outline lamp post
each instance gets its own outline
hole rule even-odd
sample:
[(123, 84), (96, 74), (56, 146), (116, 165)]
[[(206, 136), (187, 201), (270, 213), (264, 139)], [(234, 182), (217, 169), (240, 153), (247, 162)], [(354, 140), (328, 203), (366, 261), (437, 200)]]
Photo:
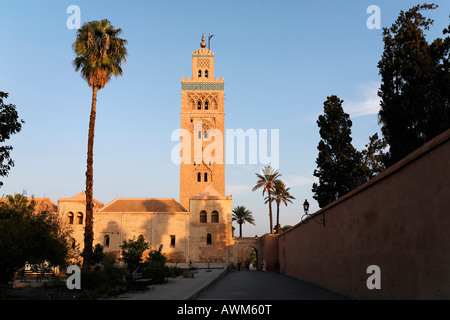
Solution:
[(309, 210), (309, 204), (306, 198), (305, 201), (303, 204), (304, 211), (306, 215), (308, 214)]
[(308, 217), (312, 217), (312, 218), (316, 223), (321, 224), (325, 227), (325, 216), (323, 211), (320, 215), (322, 218), (320, 221), (316, 220), (316, 216), (319, 216), (315, 214), (313, 215), (311, 215), (307, 212), (309, 212), (309, 206), (310, 206), (306, 198), (305, 201), (303, 204), (303, 208), (305, 213), (302, 217), (301, 220), (308, 219), (303, 223), (308, 223), (309, 221)]

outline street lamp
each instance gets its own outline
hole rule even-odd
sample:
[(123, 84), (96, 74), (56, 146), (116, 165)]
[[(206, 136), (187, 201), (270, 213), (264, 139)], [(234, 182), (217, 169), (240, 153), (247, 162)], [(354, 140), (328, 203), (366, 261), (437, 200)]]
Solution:
[(309, 206), (310, 206), (306, 198), (305, 201), (303, 204), (303, 208), (305, 213), (302, 217), (301, 220), (307, 219), (303, 222), (306, 223), (308, 223), (309, 222), (308, 216), (312, 218), (316, 223), (321, 224), (325, 227), (325, 216), (323, 211), (320, 215), (322, 218), (320, 221), (316, 220), (316, 216), (318, 215), (314, 214), (312, 215), (308, 214), (309, 210)]
[(309, 209), (309, 204), (306, 198), (305, 201), (303, 204), (304, 211), (307, 216)]

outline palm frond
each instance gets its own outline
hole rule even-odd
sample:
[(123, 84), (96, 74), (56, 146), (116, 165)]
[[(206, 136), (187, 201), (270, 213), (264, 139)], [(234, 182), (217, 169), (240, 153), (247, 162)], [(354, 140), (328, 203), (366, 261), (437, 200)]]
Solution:
[(91, 87), (103, 88), (109, 81), (112, 75), (116, 77), (121, 76), (123, 72), (121, 65), (126, 62), (127, 51), (126, 47), (127, 41), (117, 36), (122, 33), (122, 29), (115, 29), (107, 19), (99, 21), (92, 21), (84, 24), (77, 32), (76, 40), (73, 45), (73, 49), (77, 56), (73, 62), (76, 71), (81, 70), (81, 74)]
[(247, 210), (245, 206), (237, 206), (232, 210), (233, 214), (232, 221), (236, 221), (240, 224), (247, 222), (253, 225), (255, 225), (254, 221), (255, 221), (250, 210)]

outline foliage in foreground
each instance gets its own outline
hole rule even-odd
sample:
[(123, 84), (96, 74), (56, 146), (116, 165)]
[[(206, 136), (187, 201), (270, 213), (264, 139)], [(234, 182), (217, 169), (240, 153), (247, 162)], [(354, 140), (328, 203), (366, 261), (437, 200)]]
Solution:
[(16, 194), (13, 196), (9, 195), (5, 202), (0, 203), (0, 283), (6, 284), (13, 279), (14, 273), (24, 266), (27, 262), (34, 264), (41, 264), (45, 262), (50, 265), (64, 265), (69, 252), (68, 241), (69, 232), (63, 228), (58, 218), (53, 212), (47, 211), (41, 211), (35, 212), (35, 201), (20, 194)]
[(146, 260), (142, 265), (141, 268), (144, 278), (152, 279), (152, 284), (160, 284), (165, 283), (167, 278), (174, 278), (182, 274), (182, 270), (177, 267), (170, 267), (165, 265), (168, 260), (166, 256), (162, 252), (163, 245), (160, 245), (159, 249), (150, 251)]

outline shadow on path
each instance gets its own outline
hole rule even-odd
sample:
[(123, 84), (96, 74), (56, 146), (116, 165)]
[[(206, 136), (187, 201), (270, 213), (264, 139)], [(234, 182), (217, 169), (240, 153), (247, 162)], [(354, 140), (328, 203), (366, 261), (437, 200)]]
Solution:
[(348, 298), (326, 290), (316, 286), (281, 274), (279, 275), (270, 272), (254, 271), (235, 271), (228, 274), (208, 290), (197, 298), (197, 300), (345, 300)]

